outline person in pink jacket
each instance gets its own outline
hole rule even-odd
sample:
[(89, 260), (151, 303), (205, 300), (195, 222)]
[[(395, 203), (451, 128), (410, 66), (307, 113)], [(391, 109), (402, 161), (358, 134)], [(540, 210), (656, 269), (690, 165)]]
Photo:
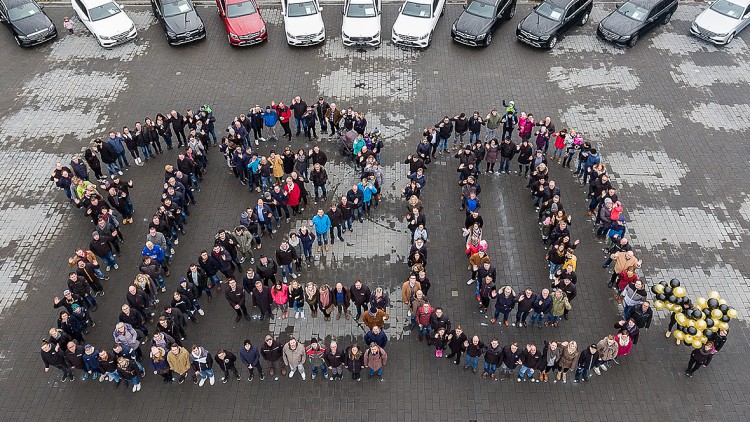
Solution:
[(274, 302), (278, 307), (281, 313), (281, 318), (286, 319), (288, 315), (289, 290), (287, 285), (283, 284), (281, 280), (277, 280), (275, 284), (271, 289), (271, 295)]
[[(630, 354), (633, 345), (633, 341), (627, 329), (621, 329), (615, 337), (616, 342), (618, 347), (617, 358)], [(612, 360), (617, 364), (619, 364), (616, 358)]]

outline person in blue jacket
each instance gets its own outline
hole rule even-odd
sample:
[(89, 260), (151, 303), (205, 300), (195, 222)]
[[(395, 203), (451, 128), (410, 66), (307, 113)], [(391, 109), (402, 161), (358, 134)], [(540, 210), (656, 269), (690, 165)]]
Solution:
[(373, 195), (377, 194), (377, 190), (372, 182), (366, 178), (362, 178), (361, 182), (358, 185), (358, 190), (362, 191), (363, 197), (363, 203), (362, 207), (369, 218), (371, 214), (371, 206)]
[(147, 256), (156, 261), (162, 266), (164, 270), (166, 275), (169, 276), (169, 271), (168, 262), (164, 250), (159, 246), (150, 241), (147, 241), (142, 251), (142, 256)]
[(325, 244), (325, 251), (329, 251), (328, 237), (328, 233), (331, 226), (331, 221), (329, 217), (325, 215), (323, 209), (318, 209), (317, 214), (312, 218), (310, 222), (310, 226), (314, 226), (317, 235), (318, 247), (317, 251), (321, 254), (323, 244)]
[(260, 376), (260, 380), (264, 381), (264, 376), (260, 361), (260, 354), (257, 348), (253, 346), (250, 340), (245, 340), (243, 347), (240, 351), (240, 358), (244, 365), (248, 368), (249, 372), (248, 381), (252, 381), (254, 376), (255, 369), (257, 369)]
[(274, 141), (278, 140), (275, 130), (275, 126), (278, 121), (278, 116), (275, 110), (270, 106), (266, 106), (265, 110), (262, 114), (263, 121), (268, 130), (270, 134), (268, 138), (269, 141)]
[(365, 342), (368, 346), (373, 342), (382, 348), (386, 346), (388, 339), (386, 335), (379, 326), (375, 325), (364, 337)]

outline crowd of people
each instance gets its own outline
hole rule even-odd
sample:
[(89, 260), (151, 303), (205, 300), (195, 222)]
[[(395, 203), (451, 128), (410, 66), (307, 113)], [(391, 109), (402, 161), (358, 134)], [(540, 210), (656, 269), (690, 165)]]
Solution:
[[(175, 111), (135, 125), (135, 131), (111, 132), (106, 142), (98, 139), (84, 152), (85, 162), (74, 156), (69, 167), (58, 164), (50, 177), (94, 225), (88, 248), (77, 248), (69, 261), (72, 268), (62, 295), (53, 299), (54, 308), (63, 308), (40, 349), (46, 371), (52, 366), (62, 371), (62, 382), (80, 378), (112, 382), (116, 389), (123, 381), (137, 392), (147, 371), (141, 345), (150, 345), (147, 356), (150, 369), (167, 384), (190, 378), (196, 385), (215, 384), (214, 365), (222, 371), (221, 381), (241, 380), (237, 364), (248, 368), (248, 381), (253, 381), (256, 368), (260, 378), (285, 376), (306, 378), (305, 365), (309, 360), (312, 380), (319, 374), (331, 381), (343, 378), (344, 368), (359, 382), (362, 371), (383, 381), (383, 370), (387, 362), (385, 323), (390, 317), (388, 290), (356, 279), (352, 285), (302, 282), (302, 272), (340, 240), (377, 207), (385, 177), (381, 166), (382, 141), (377, 133), (369, 133), (364, 115), (328, 104), (322, 97), (310, 107), (297, 96), (288, 107), (281, 101), (234, 118), (220, 142), (215, 134), (213, 112), (208, 105), (182, 116)], [(483, 378), (539, 382), (567, 381), (569, 371), (576, 382), (589, 380), (590, 370), (599, 375), (632, 351), (642, 329), (650, 329), (653, 314), (644, 285), (637, 273), (643, 262), (635, 257), (626, 232), (623, 206), (597, 150), (574, 129), (556, 130), (550, 116), (536, 123), (533, 115), (518, 111), (513, 101), (481, 118), (478, 112), (447, 117), (425, 130), (414, 154), (407, 156), (408, 182), (402, 191), (411, 246), (407, 258), (409, 276), (400, 289), (417, 340), (435, 349), (435, 357), (453, 361), (476, 374), (483, 356)], [(445, 310), (429, 299), (428, 238), (425, 210), (421, 199), (430, 162), (455, 151), (466, 257), (479, 313), (493, 312), (490, 324), (518, 327), (556, 327), (570, 318), (578, 286), (576, 247), (581, 243), (571, 234), (572, 218), (562, 201), (563, 195), (550, 174), (550, 162), (574, 172), (589, 199), (588, 211), (599, 239), (606, 242), (604, 267), (615, 266), (608, 284), (624, 312), (614, 324), (615, 331), (585, 347), (572, 340), (501, 345), (497, 338), (485, 340), (466, 334), (460, 324), (454, 326)], [(498, 277), (483, 230), (480, 177), (511, 173), (511, 162), (518, 155), (516, 175), (525, 179), (546, 251), (550, 287), (538, 290), (496, 284)], [(151, 218), (138, 274), (128, 287), (110, 347), (96, 348), (85, 340), (110, 272), (118, 269), (124, 225), (133, 224), (132, 181), (123, 179), (122, 168), (129, 166), (123, 145), (138, 166), (162, 152), (160, 137), (171, 151), (173, 133), (178, 139), (176, 164), (166, 165), (160, 205)], [(260, 320), (289, 317), (290, 306), (296, 319), (314, 318), (350, 320), (352, 308), (356, 309), (355, 321), (367, 327), (363, 345), (356, 343), (341, 348), (334, 338), (326, 345), (315, 337), (306, 344), (292, 336), (284, 342), (268, 334), (258, 346), (246, 339), (235, 355), (227, 346), (212, 353), (198, 342), (186, 348), (188, 322), (206, 314), (200, 303), (222, 291), (238, 322), (252, 319), (247, 304), (247, 295)], [(211, 247), (201, 251), (167, 299), (161, 299), (180, 234), (184, 235), (195, 196), (207, 171), (209, 150), (217, 145), (237, 180), (261, 197), (241, 214), (237, 227), (217, 231)], [(277, 121), (291, 141), (290, 119), (294, 116), (298, 136), (315, 137), (318, 123), (322, 133), (357, 132), (351, 154), (358, 176), (346, 193), (328, 203), (328, 157), (319, 144), (307, 149), (261, 152), (264, 130), (273, 141)], [(687, 375), (710, 363), (712, 355), (724, 345), (727, 332), (721, 332), (717, 340), (693, 352)], [(272, 256), (254, 254), (262, 248), (262, 237), (272, 240), (285, 223), (290, 225)], [(308, 181), (313, 183), (315, 212), (310, 212)], [(103, 176), (97, 152), (109, 170), (109, 178)], [(550, 142), (555, 150), (547, 156)]]

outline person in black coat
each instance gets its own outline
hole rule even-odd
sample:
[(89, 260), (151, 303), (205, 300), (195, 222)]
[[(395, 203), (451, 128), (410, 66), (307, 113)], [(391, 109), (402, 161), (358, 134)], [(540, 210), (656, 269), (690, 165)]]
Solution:
[(248, 368), (249, 372), (248, 381), (252, 381), (254, 376), (254, 370), (258, 369), (261, 382), (265, 379), (260, 361), (260, 353), (256, 347), (252, 345), (251, 340), (245, 340), (243, 346), (240, 350), (240, 358), (244, 365)]
[(121, 308), (121, 312), (119, 315), (119, 321), (128, 324), (130, 324), (133, 328), (142, 332), (144, 337), (149, 337), (149, 331), (145, 325), (146, 319), (145, 315), (137, 309), (133, 308), (126, 304), (123, 304)]
[(260, 348), (260, 354), (265, 359), (269, 366), (269, 375), (273, 377), (277, 381), (279, 377), (276, 373), (276, 368), (278, 365), (282, 376), (286, 375), (286, 368), (283, 362), (282, 357), (283, 350), (282, 349), (282, 344), (276, 340), (270, 335), (266, 335), (264, 342)]
[(252, 299), (252, 305), (260, 310), (260, 320), (262, 321), (267, 314), (271, 320), (275, 319), (271, 311), (272, 302), (271, 289), (258, 279), (255, 283), (255, 287), (252, 291), (251, 295)]
[(450, 354), (447, 355), (446, 358), (450, 359), (455, 356), (454, 364), (458, 365), (460, 364), (462, 354), (465, 350), (464, 345), (468, 340), (466, 335), (463, 331), (461, 326), (457, 325), (455, 329), (451, 330), (448, 335), (448, 347), (450, 350)]
[(245, 302), (246, 301), (244, 287), (238, 286), (235, 279), (228, 279), (228, 286), (225, 290), (225, 295), (227, 300), (232, 308), (237, 313), (235, 322), (239, 322), (242, 317), (249, 321), (250, 317), (248, 314)]
[(596, 344), (591, 344), (587, 349), (582, 351), (579, 357), (577, 365), (577, 369), (575, 375), (575, 381), (577, 384), (582, 376), (584, 382), (586, 382), (589, 380), (588, 372), (594, 368), (596, 363), (599, 359), (599, 355)]
[(491, 341), (489, 346), (486, 350), (484, 354), (485, 363), (482, 378), (487, 378), (488, 374), (492, 380), (495, 380), (495, 372), (498, 365), (502, 362), (503, 354), (503, 350), (501, 347), (497, 338), (496, 338)]
[(275, 275), (278, 271), (278, 266), (273, 259), (268, 259), (265, 255), (261, 255), (258, 262), (256, 266), (256, 273), (261, 277), (264, 286), (275, 285), (276, 281)]
[(471, 368), (474, 373), (477, 373), (478, 358), (483, 354), (487, 347), (480, 340), (476, 335), (472, 337), (471, 341), (464, 342), (464, 349), (466, 352), (466, 356), (464, 370)]
[(343, 379), (343, 371), (347, 357), (347, 352), (339, 348), (336, 341), (331, 341), (328, 348), (324, 353), (322, 357), (323, 360), (328, 367), (329, 376), (329, 380), (339, 379)]
[(711, 363), (713, 356), (716, 352), (713, 341), (708, 341), (700, 349), (694, 349), (691, 353), (689, 362), (685, 373), (687, 376), (692, 378), (693, 375), (701, 366), (706, 367)]
[(50, 366), (57, 368), (63, 373), (62, 382), (66, 382), (67, 380), (74, 381), (74, 375), (67, 362), (64, 355), (64, 348), (62, 348), (58, 345), (52, 345), (46, 340), (42, 341), (42, 342), (40, 355), (45, 367), (45, 372), (49, 371)]
[(235, 363), (237, 359), (235, 355), (227, 350), (219, 349), (215, 355), (214, 360), (219, 368), (223, 371), (223, 375), (221, 379), (222, 383), (227, 383), (229, 376), (229, 371), (233, 372), (237, 381), (242, 380), (237, 369)]

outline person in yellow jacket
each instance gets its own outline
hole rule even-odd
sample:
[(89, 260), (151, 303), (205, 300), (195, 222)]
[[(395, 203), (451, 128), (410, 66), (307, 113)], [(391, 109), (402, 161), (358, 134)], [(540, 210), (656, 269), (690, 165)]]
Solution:
[(179, 384), (183, 383), (191, 367), (189, 352), (185, 348), (173, 343), (170, 347), (170, 350), (167, 354), (167, 360), (171, 370), (179, 375)]
[(274, 151), (270, 152), (269, 160), (272, 167), (272, 174), (275, 179), (275, 184), (280, 186), (282, 183), (282, 179), (284, 175), (283, 160), (281, 156)]

